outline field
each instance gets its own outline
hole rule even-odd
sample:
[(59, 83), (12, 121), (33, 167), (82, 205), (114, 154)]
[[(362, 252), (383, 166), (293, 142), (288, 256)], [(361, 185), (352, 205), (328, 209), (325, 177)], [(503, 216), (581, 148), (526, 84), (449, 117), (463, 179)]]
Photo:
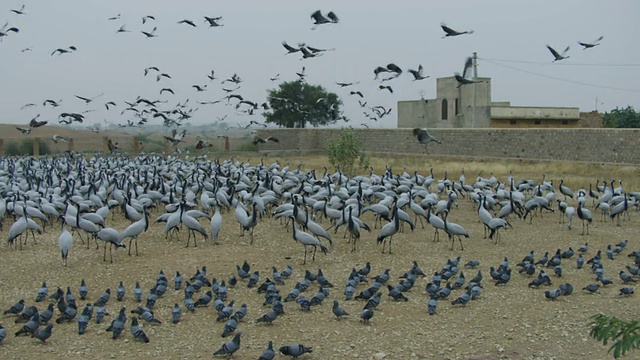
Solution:
[[(186, 228), (180, 232), (179, 240), (166, 241), (162, 224), (151, 224), (147, 232), (139, 237), (139, 256), (127, 256), (128, 249), (114, 250), (113, 263), (103, 261), (103, 249), (91, 241), (88, 250), (76, 234), (67, 267), (63, 267), (57, 245), (60, 226), (56, 224), (17, 251), (6, 244), (0, 247), (0, 305), (4, 311), (22, 297), (31, 306), (42, 281), (47, 280), (50, 295), (59, 287), (70, 286), (75, 296), (81, 279), (85, 279), (90, 290), (88, 298), (92, 303), (108, 287), (112, 292), (105, 323), (98, 325), (93, 319), (85, 335), (78, 336), (76, 322), (55, 325), (49, 343), (41, 346), (37, 340), (13, 335), (20, 327), (10, 315), (0, 318), (8, 333), (0, 350), (4, 359), (87, 357), (121, 359), (132, 357), (148, 359), (209, 358), (228, 338), (220, 337), (225, 322), (216, 322), (217, 313), (210, 305), (185, 314), (180, 324), (171, 324), (171, 309), (175, 303), (183, 305), (184, 291), (174, 291), (172, 280), (177, 270), (187, 279), (203, 266), (207, 266), (207, 278), (227, 279), (236, 273), (236, 265), (248, 260), (252, 271), (260, 270), (260, 284), (271, 275), (272, 265), (281, 270), (290, 264), (294, 270), (292, 276), (278, 287), (283, 298), (304, 275), (305, 270), (316, 272), (320, 267), (334, 287), (326, 300), (308, 312), (301, 311), (295, 302), (285, 302), (285, 313), (270, 326), (255, 322), (271, 308), (262, 305), (264, 298), (242, 280), (229, 291), (228, 300), (235, 300), (235, 308), (246, 302), (249, 314), (237, 329), (242, 332), (241, 349), (234, 355), (238, 359), (257, 359), (269, 340), (276, 346), (298, 343), (313, 347), (313, 353), (300, 357), (306, 359), (602, 359), (610, 357), (605, 346), (589, 338), (589, 317), (600, 312), (632, 320), (640, 318), (638, 294), (627, 297), (618, 296), (622, 283), (617, 273), (633, 263), (626, 255), (640, 246), (638, 213), (634, 207), (620, 226), (608, 220), (602, 221), (587, 199), (595, 217), (587, 235), (582, 235), (581, 221), (575, 215), (571, 231), (561, 222), (558, 212), (539, 215), (530, 221), (511, 218), (513, 229), (506, 230), (497, 244), (483, 237), (483, 226), (478, 219), (476, 204), (460, 196), (448, 219), (465, 227), (471, 236), (463, 240), (464, 251), (456, 241), (453, 251), (444, 233), (439, 242), (433, 242), (433, 228), (427, 224), (423, 229), (419, 220), (413, 233), (407, 229), (393, 237), (393, 254), (381, 254), (382, 246), (376, 243), (377, 228), (363, 234), (355, 253), (343, 235), (343, 227), (334, 237), (334, 245), (326, 256), (318, 252), (315, 261), (302, 264), (303, 249), (280, 220), (267, 216), (257, 224), (253, 245), (247, 236), (241, 237), (232, 211), (222, 213), (224, 219), (219, 246), (198, 236), (198, 247), (186, 247)], [(553, 179), (556, 190), (561, 178), (575, 192), (597, 180), (623, 179), (626, 192), (640, 189), (637, 168), (607, 165), (554, 163), (501, 162), (466, 162), (460, 159), (437, 159), (429, 162), (417, 157), (403, 158), (372, 158), (375, 173), (382, 176), (384, 165), (392, 164), (394, 173), (417, 171), (426, 176), (432, 167), (437, 180), (447, 177), (457, 181), (463, 168), (468, 182), (472, 182), (478, 174), (504, 182), (511, 169), (515, 179), (533, 179), (539, 184), (545, 172), (547, 181)], [(627, 248), (613, 260), (603, 259), (605, 275), (615, 282), (592, 295), (580, 289), (596, 280), (589, 268), (576, 269), (576, 256), (562, 262), (563, 274), (559, 278), (548, 268), (553, 285), (537, 289), (526, 286), (533, 277), (518, 274), (516, 264), (532, 249), (537, 260), (545, 253), (578, 248), (588, 241), (587, 259), (624, 239), (630, 240)], [(359, 314), (364, 305), (363, 301), (344, 301), (344, 285), (352, 268), (359, 269), (370, 261), (372, 268), (369, 278), (390, 268), (392, 286), (415, 260), (428, 277), (417, 279), (414, 287), (406, 293), (408, 302), (392, 302), (384, 287), (382, 300), (369, 324), (360, 321)], [(135, 282), (139, 281), (146, 297), (161, 269), (168, 277), (170, 290), (156, 302), (155, 315), (164, 322), (159, 326), (143, 325), (151, 343), (144, 344), (134, 340), (129, 331), (129, 319), (121, 337), (115, 341), (105, 330), (122, 305), (128, 312), (138, 306), (132, 295)], [(482, 296), (464, 306), (450, 305), (463, 291), (455, 289), (447, 300), (440, 301), (435, 316), (427, 315), (425, 286), (449, 259), (461, 255), (461, 269), (469, 281), (481, 269), (484, 276)], [(315, 168), (319, 177), (324, 172), (325, 157), (300, 157), (284, 159), (264, 158), (266, 166), (277, 160), (293, 169), (300, 163), (303, 171)], [(497, 267), (506, 256), (513, 271), (511, 282), (504, 286), (495, 286), (489, 274), (490, 267)], [(544, 291), (569, 282), (575, 289), (573, 294), (554, 301), (545, 299)], [(122, 231), (130, 224), (116, 208), (106, 225)], [(352, 315), (338, 322), (332, 314), (331, 306), (335, 298)], [(114, 294), (119, 282), (123, 281), (128, 291), (123, 302), (116, 301)], [(258, 153), (248, 153), (240, 160), (254, 164), (260, 161)], [(0, 236), (5, 240), (13, 219), (5, 218)], [(311, 299), (319, 286), (315, 282), (303, 295)], [(481, 264), (477, 269), (462, 268), (472, 258)], [(361, 218), (373, 227), (373, 216), (368, 212)], [(151, 221), (164, 212), (162, 207), (152, 211)], [(577, 206), (575, 199), (568, 199), (569, 206)], [(210, 222), (200, 220), (207, 230)], [(79, 310), (86, 302), (78, 300)], [(37, 305), (41, 311), (47, 301)], [(328, 228), (327, 219), (320, 224)]]

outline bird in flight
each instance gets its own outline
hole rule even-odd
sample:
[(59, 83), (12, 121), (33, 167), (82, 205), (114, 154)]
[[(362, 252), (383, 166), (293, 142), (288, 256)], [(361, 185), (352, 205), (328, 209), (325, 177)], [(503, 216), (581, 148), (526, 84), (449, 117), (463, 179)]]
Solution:
[(177, 22), (179, 24), (186, 24), (195, 28), (196, 27), (197, 27), (195, 23), (191, 20), (187, 19), (184, 19)]
[(56, 144), (61, 143), (67, 143), (69, 139), (68, 137), (57, 135), (54, 134), (52, 137), (52, 141)]
[(565, 54), (569, 51), (570, 47), (568, 46), (561, 52), (563, 53), (558, 53), (555, 49), (548, 45), (546, 45), (547, 48), (551, 53), (554, 57), (553, 63), (554, 62), (569, 58), (570, 57)]
[(279, 73), (277, 74), (273, 77), (270, 77), (270, 81), (275, 81), (279, 79), (280, 75)]
[(211, 70), (211, 71), (210, 75), (207, 75), (207, 76), (211, 82), (212, 81), (217, 78), (214, 75), (214, 70)]
[(162, 95), (165, 91), (175, 95), (174, 91), (170, 88), (164, 88), (160, 90), (160, 95)]
[(37, 128), (45, 125), (49, 122), (47, 121), (40, 121), (36, 120), (40, 117), (40, 114), (37, 114), (35, 117), (30, 120), (29, 126), (32, 128)]
[(338, 17), (337, 16), (333, 11), (329, 11), (325, 17), (321, 12), (321, 10), (316, 10), (316, 11), (312, 13), (310, 17), (314, 20), (314, 27), (312, 27), (312, 30), (323, 24), (338, 23), (339, 21)]
[(20, 131), (23, 135), (29, 135), (32, 129), (31, 127), (25, 128), (20, 127), (16, 126), (16, 129)]
[(103, 93), (100, 93), (102, 94), (96, 96), (92, 98), (89, 98), (76, 95), (74, 96), (77, 98), (84, 101), (87, 105), (88, 104), (97, 98), (103, 95)]
[(197, 85), (192, 85), (193, 88), (197, 90), (195, 91), (201, 92), (206, 91), (207, 86), (206, 84), (201, 86), (196, 84)]
[(393, 93), (393, 88), (392, 90), (391, 86), (379, 85), (379, 90), (383, 90), (385, 89), (389, 91), (391, 93)]
[(115, 32), (117, 33), (130, 32), (128, 29), (127, 31), (124, 24), (119, 27), (119, 29)]
[(256, 136), (254, 139), (253, 144), (256, 145), (260, 143), (266, 143), (269, 141), (279, 143), (279, 139), (275, 137), (271, 136), (268, 137), (264, 139)]
[(429, 134), (426, 128), (414, 128), (413, 131), (413, 135), (418, 139), (419, 143), (425, 145), (425, 149), (427, 153), (428, 156), (428, 152), (427, 145), (432, 142), (436, 143), (441, 144), (441, 142)]
[(287, 51), (288, 52), (285, 54), (290, 54), (295, 53), (301, 51), (300, 48), (295, 48), (290, 45), (285, 41), (284, 42), (283, 40), (282, 45)]
[(157, 35), (155, 33), (157, 29), (155, 26), (151, 32), (141, 31), (147, 38), (157, 37)]
[(8, 27), (8, 23), (5, 23), (0, 29), (0, 42), (4, 37), (8, 36), (8, 33), (11, 32), (17, 33), (20, 31), (17, 27), (13, 27), (7, 28)]
[(442, 38), (457, 36), (465, 34), (473, 34), (474, 32), (473, 30), (463, 31), (461, 32), (454, 30), (443, 23), (441, 23), (441, 27), (444, 32), (446, 33), (444, 37)]
[(363, 98), (364, 97), (362, 93), (359, 91), (350, 91), (350, 93), (348, 94), (353, 95), (357, 95), (361, 98)]
[(61, 55), (62, 54), (73, 52), (77, 50), (78, 49), (74, 46), (69, 46), (68, 49), (60, 48), (58, 48), (51, 53), (51, 56), (54, 56), (56, 53)]
[(408, 72), (412, 74), (414, 78), (413, 82), (414, 81), (421, 80), (429, 78), (429, 76), (424, 76), (423, 71), (423, 67), (420, 63), (417, 70), (411, 69), (408, 70)]
[(599, 38), (593, 41), (588, 43), (582, 42), (578, 42), (579, 45), (583, 46), (583, 50), (585, 50), (600, 45), (600, 41), (605, 37), (601, 36)]
[(146, 76), (150, 70), (156, 70), (154, 71), (159, 72), (159, 68), (154, 66), (150, 66), (152, 67), (148, 67), (144, 69), (144, 76)]
[(27, 14), (24, 11), (25, 7), (24, 3), (19, 9), (12, 9), (9, 11), (13, 12), (18, 15), (22, 15)]
[(149, 19), (152, 20), (156, 20), (154, 16), (148, 15), (147, 16), (143, 16), (142, 19), (142, 24), (145, 24)]
[(218, 22), (221, 20), (222, 20), (222, 18), (221, 16), (215, 17), (210, 17), (204, 16), (205, 20), (205, 22), (209, 24), (209, 27), (215, 27), (224, 26)]
[(462, 75), (458, 73), (453, 74), (455, 78), (458, 82), (458, 87), (465, 85), (480, 82), (478, 81), (472, 80), (470, 77), (470, 70), (473, 65), (473, 59), (470, 57), (468, 57), (465, 62), (465, 63)]
[(357, 84), (359, 84), (359, 80), (358, 82), (336, 82), (336, 86), (337, 85), (342, 88), (342, 87), (346, 87), (351, 86)]
[(120, 19), (121, 15), (119, 12), (118, 14), (114, 16), (107, 19), (109, 21), (117, 20)]

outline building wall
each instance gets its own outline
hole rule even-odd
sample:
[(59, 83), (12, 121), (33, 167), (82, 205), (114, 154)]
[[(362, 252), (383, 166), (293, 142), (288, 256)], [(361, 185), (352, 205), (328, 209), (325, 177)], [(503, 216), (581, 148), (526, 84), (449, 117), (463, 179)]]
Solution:
[(546, 107), (542, 108), (538, 107), (498, 106), (492, 106), (491, 111), (491, 119), (509, 119), (513, 118), (524, 119), (554, 119), (575, 120), (580, 119), (580, 115), (579, 108), (575, 107)]
[(602, 120), (605, 114), (595, 111), (590, 112), (581, 112), (580, 115), (581, 120), (580, 121), (580, 127), (591, 128), (602, 128)]
[[(640, 164), (640, 129), (597, 129), (575, 128), (560, 129), (556, 128), (544, 129), (429, 129), (431, 135), (440, 140), (442, 144), (429, 144), (430, 155), (463, 157), (471, 159), (498, 158), (507, 158), (541, 160), (554, 160)], [(272, 129), (258, 131), (259, 137), (276, 136), (280, 143), (271, 142), (257, 146), (260, 151), (270, 154), (277, 153), (281, 154), (324, 153), (327, 140), (337, 137), (344, 129)], [(372, 153), (393, 154), (425, 154), (425, 147), (418, 143), (410, 129), (354, 129), (365, 145), (365, 150)]]

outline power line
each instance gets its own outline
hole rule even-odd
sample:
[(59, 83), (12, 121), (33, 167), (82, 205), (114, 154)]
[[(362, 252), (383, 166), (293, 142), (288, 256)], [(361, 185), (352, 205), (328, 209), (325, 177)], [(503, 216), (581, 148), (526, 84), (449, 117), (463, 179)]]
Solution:
[(560, 62), (551, 62), (529, 61), (518, 60), (498, 59), (493, 59), (477, 57), (480, 60), (500, 62), (514, 63), (537, 64), (542, 65), (565, 66), (582, 66), (605, 67), (640, 67), (640, 63), (582, 63)]
[(586, 83), (569, 79), (555, 77), (526, 70), (503, 64), (498, 63), (487, 59), (481, 59), (489, 63), (525, 73), (542, 77), (555, 80), (586, 86), (607, 89), (622, 91), (633, 92), (640, 92), (640, 90), (636, 89), (631, 89), (619, 88), (601, 85)]

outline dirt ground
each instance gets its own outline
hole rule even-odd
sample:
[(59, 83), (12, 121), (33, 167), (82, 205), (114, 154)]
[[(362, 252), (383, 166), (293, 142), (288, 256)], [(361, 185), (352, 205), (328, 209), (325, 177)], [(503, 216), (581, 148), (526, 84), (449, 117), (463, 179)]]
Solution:
[[(456, 244), (453, 251), (444, 234), (440, 242), (432, 242), (433, 230), (428, 224), (424, 230), (418, 223), (415, 231), (396, 235), (393, 240), (393, 254), (381, 254), (381, 247), (375, 241), (378, 230), (363, 233), (358, 251), (351, 252), (342, 231), (334, 236), (334, 245), (327, 256), (318, 253), (315, 261), (302, 265), (303, 249), (279, 220), (268, 217), (259, 222), (255, 230), (255, 241), (250, 245), (248, 236), (241, 237), (233, 213), (223, 213), (224, 221), (219, 245), (198, 239), (198, 246), (186, 248), (186, 232), (180, 233), (180, 240), (165, 241), (162, 225), (154, 224), (139, 239), (140, 256), (127, 256), (127, 249), (115, 250), (113, 264), (103, 261), (103, 248), (96, 250), (94, 242), (87, 250), (75, 234), (68, 267), (63, 267), (57, 245), (59, 227), (49, 228), (21, 250), (10, 249), (6, 243), (0, 247), (0, 306), (4, 311), (21, 298), (32, 306), (42, 281), (47, 280), (50, 295), (57, 288), (71, 286), (81, 310), (84, 306), (77, 291), (81, 279), (85, 279), (90, 290), (89, 297), (92, 303), (108, 287), (113, 294), (107, 306), (110, 315), (98, 326), (93, 319), (85, 335), (78, 336), (76, 322), (55, 325), (48, 345), (40, 345), (38, 340), (13, 335), (21, 326), (10, 316), (0, 317), (0, 322), (9, 334), (0, 348), (0, 357), (5, 359), (86, 357), (120, 359), (128, 358), (161, 359), (209, 358), (227, 339), (220, 338), (224, 324), (216, 321), (217, 312), (210, 306), (185, 315), (178, 325), (171, 324), (171, 309), (175, 302), (183, 307), (184, 291), (173, 291), (172, 280), (177, 270), (187, 278), (205, 264), (209, 278), (226, 279), (236, 274), (235, 265), (248, 260), (252, 270), (260, 270), (260, 283), (271, 275), (271, 266), (282, 269), (289, 264), (294, 268), (293, 276), (279, 290), (284, 297), (304, 275), (306, 269), (316, 272), (320, 267), (335, 286), (323, 304), (303, 313), (295, 302), (285, 303), (285, 313), (270, 326), (254, 322), (271, 308), (261, 306), (264, 298), (244, 282), (229, 290), (228, 300), (235, 300), (236, 308), (243, 303), (248, 304), (249, 314), (237, 329), (242, 332), (241, 346), (235, 357), (239, 359), (256, 359), (271, 339), (276, 346), (298, 343), (313, 347), (313, 353), (305, 355), (301, 359), (610, 359), (604, 346), (589, 338), (588, 317), (598, 313), (620, 316), (625, 319), (640, 319), (639, 294), (627, 297), (617, 295), (622, 285), (617, 273), (633, 262), (626, 255), (640, 246), (638, 231), (640, 214), (634, 210), (620, 226), (594, 218), (589, 235), (581, 236), (581, 222), (575, 217), (572, 231), (560, 223), (558, 212), (534, 218), (532, 223), (512, 218), (513, 228), (503, 233), (499, 244), (484, 238), (474, 204), (461, 197), (449, 220), (464, 225), (472, 237), (464, 240), (464, 251)], [(593, 295), (580, 290), (596, 278), (588, 268), (576, 269), (575, 257), (563, 261), (564, 274), (561, 278), (551, 275), (554, 288), (563, 283), (571, 283), (575, 289), (572, 295), (553, 301), (545, 299), (544, 290), (526, 287), (532, 278), (517, 273), (516, 264), (532, 249), (538, 259), (547, 251), (577, 249), (587, 241), (590, 247), (585, 259), (624, 239), (630, 240), (627, 249), (613, 260), (604, 260), (605, 275), (615, 282)], [(360, 321), (359, 314), (365, 304), (361, 301), (344, 301), (344, 285), (352, 268), (360, 269), (369, 260), (372, 265), (371, 277), (391, 268), (391, 285), (397, 283), (398, 277), (410, 268), (414, 259), (429, 277), (419, 279), (407, 295), (409, 302), (392, 302), (384, 290), (383, 299), (369, 325)], [(480, 260), (484, 287), (481, 298), (463, 307), (450, 305), (463, 291), (454, 291), (448, 299), (439, 302), (436, 316), (427, 315), (425, 286), (434, 272), (440, 270), (447, 259), (462, 256), (461, 265), (472, 259)], [(155, 315), (164, 322), (158, 326), (145, 325), (144, 329), (150, 339), (149, 345), (134, 341), (129, 331), (130, 319), (121, 337), (115, 341), (105, 330), (122, 305), (127, 307), (127, 313), (138, 305), (132, 295), (135, 282), (139, 281), (146, 297), (160, 269), (170, 279), (170, 290), (156, 302)], [(506, 255), (514, 272), (507, 286), (495, 286), (489, 275), (489, 266), (497, 267)], [(331, 305), (336, 298), (351, 316), (338, 322), (332, 314)], [(107, 225), (122, 231), (128, 223), (119, 212), (114, 219), (109, 218)], [(123, 302), (116, 302), (114, 294), (120, 280), (128, 291)], [(6, 218), (0, 236), (5, 240), (12, 220)], [(318, 288), (315, 282), (304, 295), (311, 298)], [(468, 281), (478, 270), (463, 269)], [(373, 219), (370, 213), (362, 218), (372, 226)], [(165, 210), (155, 209), (152, 220)], [(42, 311), (48, 302), (36, 304)], [(201, 222), (208, 229), (208, 221)]]

